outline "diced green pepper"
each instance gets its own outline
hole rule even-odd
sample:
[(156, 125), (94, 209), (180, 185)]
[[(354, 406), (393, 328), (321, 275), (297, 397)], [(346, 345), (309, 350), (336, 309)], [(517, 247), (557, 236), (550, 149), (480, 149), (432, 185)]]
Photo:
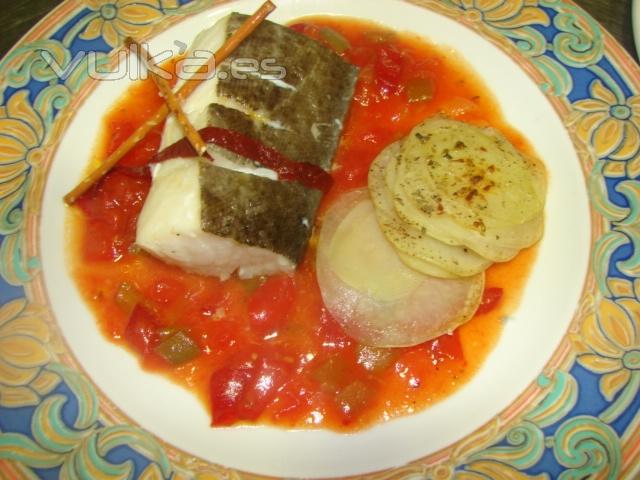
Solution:
[(320, 30), (320, 35), (321, 39), (325, 41), (328, 46), (337, 53), (341, 54), (345, 52), (351, 48), (349, 41), (342, 35), (336, 31), (327, 27), (325, 27)]
[(411, 80), (407, 83), (407, 95), (410, 103), (426, 101), (433, 99), (435, 88), (434, 81), (431, 79), (416, 78)]
[(338, 389), (340, 385), (344, 384), (347, 371), (347, 365), (340, 355), (334, 355), (313, 369), (310, 376), (321, 386), (322, 390), (329, 392), (334, 392)]
[(154, 351), (172, 365), (180, 365), (196, 358), (201, 352), (195, 341), (182, 331), (178, 331), (162, 341), (155, 347)]
[(157, 331), (158, 337), (160, 340), (164, 340), (169, 338), (176, 334), (179, 331), (174, 328), (168, 327), (161, 329)]
[(371, 386), (360, 380), (356, 380), (340, 390), (336, 397), (338, 403), (344, 414), (352, 416), (359, 414), (363, 410), (370, 404), (374, 392)]
[(128, 313), (132, 312), (134, 308), (142, 299), (142, 295), (138, 289), (135, 286), (128, 282), (124, 282), (119, 285), (115, 299), (117, 305), (124, 311)]

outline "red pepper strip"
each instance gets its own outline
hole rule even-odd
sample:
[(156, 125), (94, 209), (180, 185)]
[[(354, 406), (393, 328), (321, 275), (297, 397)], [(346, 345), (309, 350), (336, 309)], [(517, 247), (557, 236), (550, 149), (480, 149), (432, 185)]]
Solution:
[[(270, 148), (251, 138), (238, 132), (216, 127), (206, 127), (198, 131), (205, 142), (211, 143), (244, 157), (259, 163), (264, 167), (275, 171), (281, 180), (288, 181), (295, 181), (309, 188), (317, 189), (325, 193), (329, 190), (333, 182), (331, 175), (318, 166), (304, 162), (294, 162), (281, 155), (277, 150)], [(162, 161), (183, 156), (193, 156), (197, 154), (185, 137), (157, 154), (156, 161)]]

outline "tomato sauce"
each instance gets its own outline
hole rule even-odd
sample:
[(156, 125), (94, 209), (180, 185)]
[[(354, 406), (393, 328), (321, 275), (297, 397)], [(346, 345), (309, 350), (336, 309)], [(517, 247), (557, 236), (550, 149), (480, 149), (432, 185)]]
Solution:
[[(476, 372), (499, 338), (503, 320), (515, 309), (535, 256), (535, 248), (523, 252), (513, 261), (491, 267), (487, 273), (487, 287), (481, 312), (453, 333), (411, 348), (377, 349), (360, 345), (344, 333), (323, 305), (315, 274), (315, 235), (302, 264), (292, 277), (278, 276), (247, 281), (232, 278), (226, 281), (190, 274), (151, 257), (135, 248), (135, 223), (151, 183), (146, 165), (158, 151), (161, 130), (159, 126), (120, 163), (100, 184), (82, 197), (70, 214), (72, 270), (79, 289), (95, 313), (100, 328), (109, 339), (133, 351), (147, 370), (162, 373), (200, 396), (212, 413), (213, 426), (244, 423), (354, 431), (381, 421), (419, 411), (451, 394)], [(341, 56), (362, 68), (358, 85), (334, 164), (333, 186), (324, 198), (316, 226), (316, 235), (321, 225), (322, 213), (337, 198), (349, 190), (366, 186), (369, 164), (386, 145), (407, 135), (414, 126), (431, 115), (442, 114), (479, 125), (490, 125), (502, 131), (520, 149), (529, 150), (524, 139), (505, 124), (490, 92), (456, 56), (409, 35), (399, 34), (363, 22), (317, 17), (291, 27), (325, 42), (327, 26), (349, 44)], [(140, 124), (158, 108), (162, 101), (150, 79), (135, 83), (105, 117), (103, 141), (97, 151), (96, 162), (107, 156)], [(183, 361), (174, 365), (158, 353), (157, 344), (177, 332), (191, 342), (179, 352)]]

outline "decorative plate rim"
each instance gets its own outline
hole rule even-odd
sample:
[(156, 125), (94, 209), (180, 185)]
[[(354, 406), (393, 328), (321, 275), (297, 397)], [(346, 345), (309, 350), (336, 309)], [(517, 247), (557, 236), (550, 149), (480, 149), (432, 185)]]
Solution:
[[(413, 474), (442, 479), (459, 473), (465, 478), (479, 478), (483, 475), (526, 476), (543, 475), (550, 462), (542, 458), (547, 451), (552, 452), (560, 470), (614, 475), (633, 474), (640, 457), (640, 451), (631, 451), (624, 462), (622, 439), (610, 425), (638, 403), (640, 361), (631, 356), (640, 354), (640, 327), (631, 314), (640, 311), (640, 260), (640, 251), (634, 247), (629, 258), (615, 257), (630, 244), (639, 248), (640, 190), (629, 184), (640, 175), (640, 146), (634, 145), (634, 132), (640, 145), (640, 78), (637, 65), (628, 53), (582, 9), (569, 0), (527, 0), (518, 3), (498, 0), (479, 3), (475, 0), (402, 0), (458, 20), (510, 54), (542, 89), (567, 128), (578, 154), (593, 201), (591, 212), (592, 260), (579, 305), (565, 336), (539, 377), (502, 412), (464, 439), (401, 468), (372, 474), (371, 479)], [(103, 424), (112, 420), (132, 422), (105, 397), (75, 372), (84, 372), (57, 331), (52, 312), (31, 312), (49, 304), (41, 276), (29, 280), (30, 270), (37, 271), (39, 216), (47, 172), (57, 147), (58, 134), (65, 130), (75, 110), (98, 83), (73, 79), (78, 85), (66, 86), (74, 98), (61, 108), (35, 105), (26, 97), (12, 105), (11, 100), (47, 71), (32, 69), (26, 83), (4, 75), (19, 70), (29, 59), (20, 50), (63, 29), (85, 10), (95, 13), (98, 0), (66, 0), (30, 30), (0, 61), (0, 125), (18, 119), (34, 129), (28, 120), (51, 120), (35, 146), (25, 144), (25, 136), (0, 134), (0, 149), (18, 138), (26, 148), (22, 159), (31, 166), (19, 173), (4, 173), (0, 156), (0, 187), (23, 175), (27, 187), (16, 204), (14, 191), (0, 198), (2, 287), (19, 286), (24, 289), (26, 305), (17, 305), (19, 297), (0, 306), (0, 339), (6, 338), (3, 327), (21, 319), (41, 315), (48, 337), (43, 344), (50, 360), (38, 366), (34, 379), (21, 386), (39, 395), (36, 411), (53, 398), (61, 385), (69, 385), (70, 392), (89, 388), (93, 412), (83, 414), (94, 421), (83, 424), (81, 404), (74, 427), (90, 432), (85, 437), (104, 444), (134, 440), (131, 454), (147, 460), (147, 466), (134, 469), (140, 475), (182, 478), (191, 472), (205, 475), (206, 469), (248, 476), (192, 457), (161, 440), (131, 427)], [(629, 371), (629, 380), (611, 395), (611, 406), (619, 402), (623, 393), (628, 392), (627, 408), (610, 423), (591, 416), (569, 416), (579, 402), (580, 377), (593, 376), (601, 383), (611, 373), (580, 359), (602, 357), (602, 342), (622, 346), (602, 317), (612, 311), (617, 320), (627, 316), (632, 335), (617, 359), (622, 367), (613, 373)], [(609, 461), (601, 466), (575, 458), (543, 443), (532, 462), (526, 439), (562, 422), (556, 431), (568, 424), (567, 442), (571, 443), (571, 420), (580, 420), (596, 446), (594, 452), (605, 453)], [(18, 437), (5, 430), (0, 435), (0, 473), (28, 475), (28, 469), (56, 463), (59, 459), (43, 458), (43, 449), (32, 431), (24, 452), (15, 453)], [(207, 6), (204, 0), (141, 0), (135, 1), (163, 13), (159, 21), (142, 24), (147, 37), (193, 13), (234, 1), (224, 0)], [(536, 45), (536, 27), (553, 29), (542, 20), (545, 15), (549, 24), (551, 11), (559, 42), (578, 42), (583, 51), (565, 53), (556, 46)], [(604, 83), (598, 76), (586, 83), (586, 97), (570, 100), (577, 73), (587, 66), (608, 77)], [(640, 415), (636, 414), (625, 424), (626, 445), (640, 437)], [(619, 139), (598, 134), (606, 123), (612, 129), (622, 121), (623, 136)], [(0, 372), (0, 426), (6, 401), (8, 385)], [(627, 207), (610, 199), (611, 190), (623, 184)], [(14, 230), (8, 215), (20, 208), (25, 217)], [(60, 460), (62, 471), (79, 472), (77, 461)], [(626, 276), (614, 262), (628, 262)], [(71, 449), (68, 456), (89, 454), (75, 449)], [(564, 397), (565, 403), (558, 406), (550, 400)], [(501, 4), (506, 14), (502, 17), (495, 12)], [(545, 48), (537, 55), (526, 48)], [(615, 187), (598, 184), (614, 179)], [(94, 40), (108, 46), (102, 35)], [(542, 434), (545, 442), (555, 438)], [(619, 276), (610, 275), (613, 267)], [(599, 391), (606, 401), (607, 392)]]

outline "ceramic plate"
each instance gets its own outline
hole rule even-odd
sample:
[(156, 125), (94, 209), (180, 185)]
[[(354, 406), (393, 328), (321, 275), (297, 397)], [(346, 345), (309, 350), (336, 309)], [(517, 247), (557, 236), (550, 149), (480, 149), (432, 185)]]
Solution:
[(494, 92), (508, 122), (525, 135), (548, 166), (550, 178), (545, 236), (521, 303), (481, 371), (453, 396), (421, 413), (349, 435), (320, 431), (287, 431), (263, 427), (210, 429), (208, 413), (189, 393), (156, 376), (142, 372), (133, 357), (104, 339), (69, 277), (65, 260), (65, 210), (61, 197), (77, 182), (91, 152), (102, 115), (132, 80), (98, 81), (90, 77), (91, 64), (118, 66), (117, 51), (126, 34), (148, 39), (153, 53), (190, 43), (196, 32), (233, 10), (250, 13), (260, 4), (256, 0), (218, 1), (151, 0), (68, 0), (51, 13), (3, 59), (0, 70), (0, 478), (254, 478), (261, 475), (293, 477), (334, 477), (371, 474), (371, 478), (589, 478), (636, 478), (640, 469), (640, 324), (640, 188), (637, 179), (640, 174), (640, 72), (634, 61), (592, 18), (571, 2), (558, 0), (378, 0), (280, 0), (271, 20), (283, 22), (309, 14), (348, 15), (373, 20), (397, 29), (413, 32), (462, 54)]

